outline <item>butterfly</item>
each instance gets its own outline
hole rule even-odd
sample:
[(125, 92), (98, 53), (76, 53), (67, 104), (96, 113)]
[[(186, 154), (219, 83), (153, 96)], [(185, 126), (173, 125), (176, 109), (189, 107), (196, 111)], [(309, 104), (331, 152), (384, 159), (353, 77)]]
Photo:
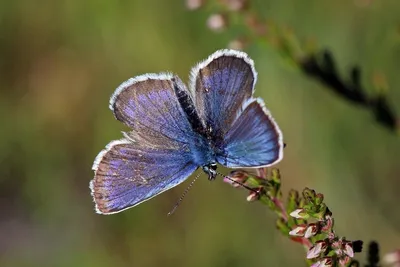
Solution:
[(215, 180), (217, 173), (217, 163), (229, 168), (257, 168), (270, 166), (280, 161), (283, 156), (283, 140), (281, 130), (265, 106), (262, 99), (253, 97), (257, 76), (253, 60), (244, 52), (226, 49), (217, 51), (191, 69), (189, 90), (179, 77), (170, 73), (146, 74), (129, 79), (119, 86), (111, 97), (109, 105), (116, 119), (128, 126), (132, 131), (123, 132), (123, 139), (111, 141), (96, 157), (93, 165), (94, 177), (89, 183), (97, 214), (113, 214), (135, 206), (154, 197), (163, 192), (176, 186), (184, 181), (200, 167), (207, 174), (209, 180)]

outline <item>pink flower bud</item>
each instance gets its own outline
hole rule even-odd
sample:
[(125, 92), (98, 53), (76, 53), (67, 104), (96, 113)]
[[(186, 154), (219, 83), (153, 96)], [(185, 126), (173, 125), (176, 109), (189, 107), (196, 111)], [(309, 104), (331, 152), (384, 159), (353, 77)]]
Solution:
[(203, 0), (186, 0), (186, 7), (190, 10), (195, 10), (201, 8), (204, 4), (205, 1)]
[(311, 248), (307, 253), (307, 259), (311, 259), (316, 258), (320, 255), (321, 251), (321, 245), (316, 245), (312, 247)]
[(336, 240), (332, 241), (331, 239), (331, 247), (336, 250), (341, 249), (341, 244), (340, 240)]
[(225, 3), (230, 10), (234, 11), (238, 11), (243, 10), (246, 6), (248, 1), (246, 0), (224, 0)]
[(387, 254), (383, 257), (383, 262), (385, 262), (387, 264), (396, 266), (400, 266), (400, 249), (396, 250)]
[(315, 223), (310, 223), (308, 226), (308, 227), (304, 235), (305, 238), (310, 238), (312, 236), (316, 235), (319, 231), (319, 225)]
[(259, 199), (259, 194), (256, 192), (253, 191), (248, 195), (247, 200), (249, 202), (251, 202)]
[(344, 245), (343, 252), (347, 255), (352, 258), (354, 257), (354, 253), (353, 246), (352, 242), (348, 241), (343, 243), (345, 244)]
[(321, 241), (317, 241), (315, 245), (309, 249), (309, 251), (307, 253), (307, 259), (310, 259), (318, 257), (319, 255), (327, 249), (327, 243), (323, 240), (319, 240)]
[(328, 257), (326, 257), (321, 260), (317, 262), (310, 266), (313, 267), (331, 267), (333, 266), (333, 262), (332, 258)]
[(298, 209), (297, 209), (290, 213), (290, 217), (291, 216), (297, 219), (303, 219), (305, 218), (307, 214), (304, 210), (305, 209), (300, 209), (302, 208)]
[(329, 216), (325, 216), (325, 219), (323, 223), (324, 223), (321, 229), (322, 232), (330, 232), (333, 226), (333, 224), (334, 222), (332, 217), (328, 215)]
[(212, 14), (207, 20), (207, 26), (212, 30), (216, 32), (220, 32), (225, 29), (227, 24), (227, 20), (226, 17), (221, 14)]
[(321, 262), (320, 267), (332, 267), (334, 262), (332, 258), (330, 257), (326, 257), (322, 259)]
[(340, 266), (347, 266), (348, 264), (349, 262), (350, 264), (351, 258), (347, 256), (344, 257), (340, 258), (339, 261)]
[(290, 230), (289, 235), (296, 236), (304, 236), (304, 234), (307, 228), (307, 225), (305, 224), (301, 224), (303, 225), (300, 225), (295, 228), (291, 231)]

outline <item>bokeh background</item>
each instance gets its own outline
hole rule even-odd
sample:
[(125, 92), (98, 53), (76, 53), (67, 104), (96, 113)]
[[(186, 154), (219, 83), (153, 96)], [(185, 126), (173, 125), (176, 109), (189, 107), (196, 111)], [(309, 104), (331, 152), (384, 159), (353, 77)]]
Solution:
[[(186, 81), (191, 67), (216, 50), (225, 47), (238, 33), (235, 27), (220, 33), (212, 32), (205, 24), (213, 9), (189, 11), (183, 1), (116, 1), (96, 0), (42, 1), (0, 1), (0, 265), (5, 267), (24, 266), (94, 266), (98, 267), (153, 266), (216, 266), (303, 266), (304, 250), (281, 235), (275, 228), (275, 215), (259, 203), (246, 203), (246, 193), (232, 188), (218, 179), (211, 184), (203, 174), (172, 218), (166, 216), (187, 186), (187, 182), (135, 208), (113, 216), (101, 216), (94, 213), (88, 185), (93, 175), (91, 168), (95, 156), (111, 140), (120, 138), (124, 126), (115, 120), (108, 106), (109, 97), (120, 83), (130, 77), (147, 72), (173, 71)], [(352, 105), (333, 94), (324, 86), (284, 63), (279, 53), (261, 43), (253, 43), (246, 50), (255, 61), (259, 76), (256, 94), (262, 96), (282, 129), (286, 144), (284, 160), (278, 165), (283, 177), (284, 193), (291, 188), (300, 190), (307, 186), (325, 194), (327, 203), (334, 214), (337, 232), (349, 239), (378, 240), (384, 253), (400, 247), (400, 210), (399, 206), (400, 136), (378, 125), (370, 112)], [(353, 64), (359, 65), (363, 73), (362, 81), (371, 94), (375, 93), (371, 86), (371, 77), (376, 70), (385, 74), (390, 87), (387, 93), (395, 110), (400, 114), (400, 18), (400, 2), (396, 0), (377, 1), (357, 0), (323, 1), (312, 0), (292, 1), (250, 1), (263, 17), (292, 27), (297, 36), (314, 38), (321, 48), (329, 48), (339, 63), (339, 71), (345, 76)], [(357, 257), (364, 261), (365, 253)]]

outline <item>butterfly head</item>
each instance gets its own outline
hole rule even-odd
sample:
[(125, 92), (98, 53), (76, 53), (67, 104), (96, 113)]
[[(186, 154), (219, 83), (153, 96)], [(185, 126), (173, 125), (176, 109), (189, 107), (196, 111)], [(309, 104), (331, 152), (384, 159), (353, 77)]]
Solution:
[(217, 164), (214, 162), (207, 164), (202, 167), (204, 172), (207, 174), (208, 174), (208, 180), (213, 181), (211, 180), (215, 180), (217, 173)]

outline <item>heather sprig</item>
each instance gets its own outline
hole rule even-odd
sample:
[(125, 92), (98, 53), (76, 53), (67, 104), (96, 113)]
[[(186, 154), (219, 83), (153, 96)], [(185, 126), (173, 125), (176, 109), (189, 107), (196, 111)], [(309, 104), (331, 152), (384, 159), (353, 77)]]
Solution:
[(313, 190), (309, 188), (305, 188), (300, 195), (296, 190), (291, 190), (288, 195), (285, 205), (281, 188), (281, 176), (279, 170), (274, 168), (269, 173), (267, 168), (256, 169), (255, 174), (242, 170), (235, 170), (225, 177), (224, 181), (237, 188), (245, 188), (248, 192), (247, 201), (258, 201), (266, 205), (279, 216), (275, 225), (283, 234), (292, 240), (303, 245), (307, 252), (306, 258), (309, 265), (313, 267), (332, 266), (352, 266), (352, 260), (355, 252), (361, 252), (363, 241), (352, 241), (337, 235), (334, 229), (334, 219), (331, 212), (325, 202), (323, 194), (317, 193)]

